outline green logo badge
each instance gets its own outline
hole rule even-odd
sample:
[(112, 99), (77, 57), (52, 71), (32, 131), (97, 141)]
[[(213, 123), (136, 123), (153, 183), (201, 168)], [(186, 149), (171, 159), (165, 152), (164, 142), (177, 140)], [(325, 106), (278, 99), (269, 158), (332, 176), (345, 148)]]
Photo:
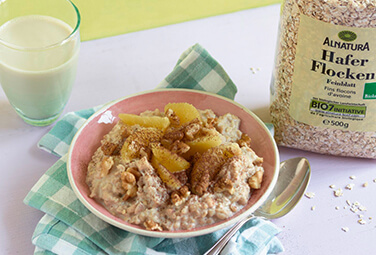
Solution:
[(342, 31), (338, 33), (338, 37), (344, 41), (349, 42), (356, 40), (357, 36), (354, 32), (345, 30), (343, 31)]
[(376, 99), (376, 83), (365, 83), (364, 88), (363, 99)]

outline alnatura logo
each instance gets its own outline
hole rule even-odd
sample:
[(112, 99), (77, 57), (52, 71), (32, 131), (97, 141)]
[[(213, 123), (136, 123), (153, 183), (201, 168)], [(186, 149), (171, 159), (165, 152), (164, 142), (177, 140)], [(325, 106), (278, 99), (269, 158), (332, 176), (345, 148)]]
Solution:
[(357, 36), (354, 32), (346, 30), (339, 32), (338, 35), (339, 38), (344, 41), (349, 42), (356, 40)]

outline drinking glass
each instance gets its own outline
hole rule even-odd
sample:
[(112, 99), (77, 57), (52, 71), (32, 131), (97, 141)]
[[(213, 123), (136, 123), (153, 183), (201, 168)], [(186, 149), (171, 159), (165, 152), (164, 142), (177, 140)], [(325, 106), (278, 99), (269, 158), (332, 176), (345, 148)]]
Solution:
[(77, 63), (80, 45), (80, 36), (79, 32), (80, 22), (80, 13), (76, 6), (68, 0), (0, 0), (0, 83), (10, 103), (17, 113), (26, 123), (36, 126), (45, 126), (54, 122), (60, 115), (69, 99), (76, 75)]

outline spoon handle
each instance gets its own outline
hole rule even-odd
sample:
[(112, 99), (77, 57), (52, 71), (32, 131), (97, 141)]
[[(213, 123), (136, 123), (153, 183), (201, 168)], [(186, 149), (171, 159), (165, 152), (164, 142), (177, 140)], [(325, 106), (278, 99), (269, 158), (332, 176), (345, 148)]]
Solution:
[(219, 254), (226, 245), (238, 230), (247, 222), (255, 216), (251, 215), (238, 222), (223, 235), (214, 245), (214, 246), (209, 249), (204, 255), (215, 255)]

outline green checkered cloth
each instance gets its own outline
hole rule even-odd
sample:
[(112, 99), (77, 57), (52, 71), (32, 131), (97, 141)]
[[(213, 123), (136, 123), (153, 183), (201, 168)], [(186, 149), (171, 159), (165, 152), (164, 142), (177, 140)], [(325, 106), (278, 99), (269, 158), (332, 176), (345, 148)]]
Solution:
[[(93, 254), (165, 254), (202, 254), (210, 248), (224, 233), (226, 229), (199, 237), (175, 239), (154, 238), (133, 234), (110, 225), (94, 215), (78, 200), (70, 186), (67, 174), (66, 164), (69, 145), (74, 135), (83, 123), (96, 111), (101, 107), (94, 108), (66, 114), (40, 141), (37, 146), (61, 158), (39, 179), (23, 202), (46, 213), (38, 223), (32, 238), (32, 242), (36, 247), (34, 253), (43, 255), (48, 254), (80, 254), (84, 255)], [(198, 89), (220, 94), (233, 99), (236, 93), (236, 88), (221, 66), (199, 45), (195, 45), (182, 54), (177, 65), (172, 72), (158, 87), (189, 88)], [(281, 231), (273, 223), (255, 217), (243, 227), (225, 248), (223, 254), (275, 254), (283, 251), (283, 247), (276, 235)], [(213, 84), (209, 80), (213, 78)]]

